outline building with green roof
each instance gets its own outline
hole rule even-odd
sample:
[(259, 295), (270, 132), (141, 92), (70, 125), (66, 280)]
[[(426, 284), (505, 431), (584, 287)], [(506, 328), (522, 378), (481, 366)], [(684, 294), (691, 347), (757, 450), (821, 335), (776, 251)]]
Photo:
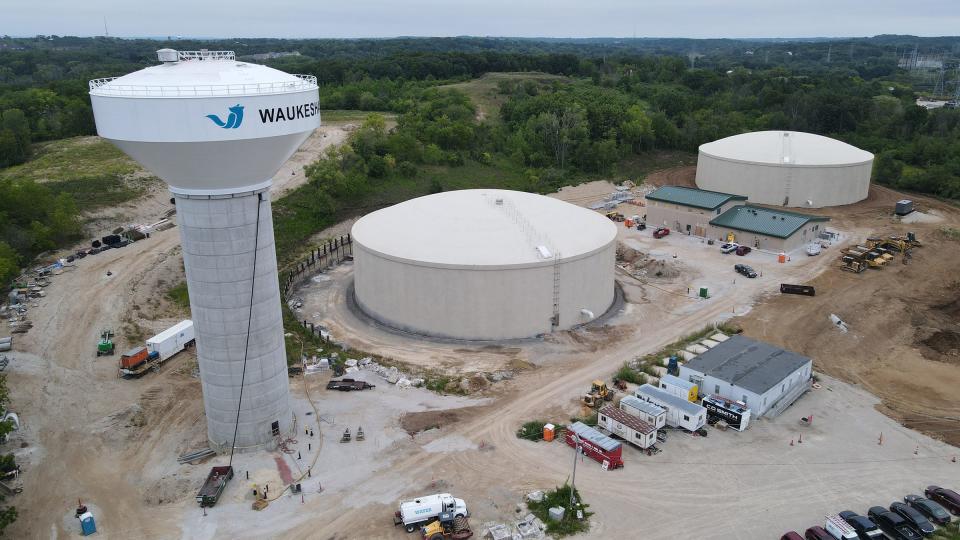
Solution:
[(749, 205), (736, 205), (709, 221), (709, 237), (724, 241), (732, 241), (759, 249), (778, 252), (791, 252), (815, 240), (823, 229), (823, 225), (830, 218)]
[(710, 220), (737, 204), (747, 200), (744, 196), (679, 186), (661, 186), (646, 196), (647, 211), (646, 222), (650, 227), (666, 227), (676, 232), (703, 237), (707, 236)]

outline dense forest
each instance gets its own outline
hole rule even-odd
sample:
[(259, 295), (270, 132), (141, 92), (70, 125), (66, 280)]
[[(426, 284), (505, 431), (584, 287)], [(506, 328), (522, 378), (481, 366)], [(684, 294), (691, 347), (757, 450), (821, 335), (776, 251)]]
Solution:
[[(387, 131), (382, 116), (372, 115), (349, 143), (307, 169), (312, 183), (287, 201), (278, 201), (278, 233), (295, 245), (321, 222), (395, 185), (417, 185), (411, 192), (454, 188), (435, 175), (438, 169), (495, 170), (521, 189), (545, 191), (580, 178), (608, 174), (625, 160), (665, 150), (695, 152), (699, 144), (738, 133), (766, 129), (792, 129), (832, 136), (876, 153), (875, 179), (890, 186), (950, 198), (960, 198), (960, 110), (947, 108), (929, 111), (914, 104), (928, 80), (898, 67), (898, 60), (914, 48), (944, 52), (949, 60), (960, 53), (960, 39), (888, 36), (860, 39), (808, 41), (644, 39), (541, 40), (468, 38), (363, 40), (275, 40), (171, 41), (41, 36), (34, 38), (0, 38), (0, 168), (29, 160), (35, 143), (96, 132), (85, 84), (91, 78), (121, 74), (154, 64), (154, 52), (158, 47), (232, 49), (243, 59), (264, 62), (283, 70), (316, 75), (321, 83), (321, 108), (397, 113), (397, 127)], [(81, 237), (77, 206), (53, 184), (7, 178), (0, 187), (0, 280), (41, 252)], [(502, 103), (493, 117), (481, 118), (475, 104), (463, 93), (443, 86), (494, 72), (538, 72), (556, 77), (501, 80), (496, 90)]]

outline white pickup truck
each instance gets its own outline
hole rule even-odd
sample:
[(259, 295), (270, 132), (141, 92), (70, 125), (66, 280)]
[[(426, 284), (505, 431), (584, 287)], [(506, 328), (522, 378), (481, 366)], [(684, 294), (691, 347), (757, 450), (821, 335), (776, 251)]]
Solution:
[(470, 517), (463, 499), (455, 498), (448, 493), (423, 496), (409, 501), (400, 502), (399, 510), (394, 513), (394, 525), (403, 525), (407, 532), (411, 533), (419, 529), (419, 527), (438, 517), (442, 513), (447, 513), (455, 517)]

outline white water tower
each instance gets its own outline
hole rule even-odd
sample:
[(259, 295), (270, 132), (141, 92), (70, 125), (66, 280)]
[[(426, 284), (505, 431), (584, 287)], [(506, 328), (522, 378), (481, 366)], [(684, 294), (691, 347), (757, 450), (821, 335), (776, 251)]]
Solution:
[(316, 77), (288, 74), (268, 67), (237, 61), (232, 51), (177, 51), (165, 48), (157, 53), (161, 64), (120, 77), (90, 81), (90, 94), (98, 132), (168, 184), (176, 203), (198, 355), (209, 439), (215, 449), (238, 449), (262, 447), (293, 428), (269, 192), (272, 176), (320, 123)]

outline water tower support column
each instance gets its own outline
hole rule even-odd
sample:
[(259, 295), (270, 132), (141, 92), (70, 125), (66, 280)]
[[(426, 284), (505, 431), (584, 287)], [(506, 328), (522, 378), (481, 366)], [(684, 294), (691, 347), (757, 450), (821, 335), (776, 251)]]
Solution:
[[(236, 430), (236, 450), (260, 448), (271, 444), (277, 431), (286, 437), (293, 429), (271, 209), (268, 188), (225, 195), (195, 195), (172, 190), (175, 196), (192, 314), (197, 338), (197, 350), (209, 439), (213, 449), (228, 452)], [(237, 425), (237, 412), (241, 388), (244, 392)]]

